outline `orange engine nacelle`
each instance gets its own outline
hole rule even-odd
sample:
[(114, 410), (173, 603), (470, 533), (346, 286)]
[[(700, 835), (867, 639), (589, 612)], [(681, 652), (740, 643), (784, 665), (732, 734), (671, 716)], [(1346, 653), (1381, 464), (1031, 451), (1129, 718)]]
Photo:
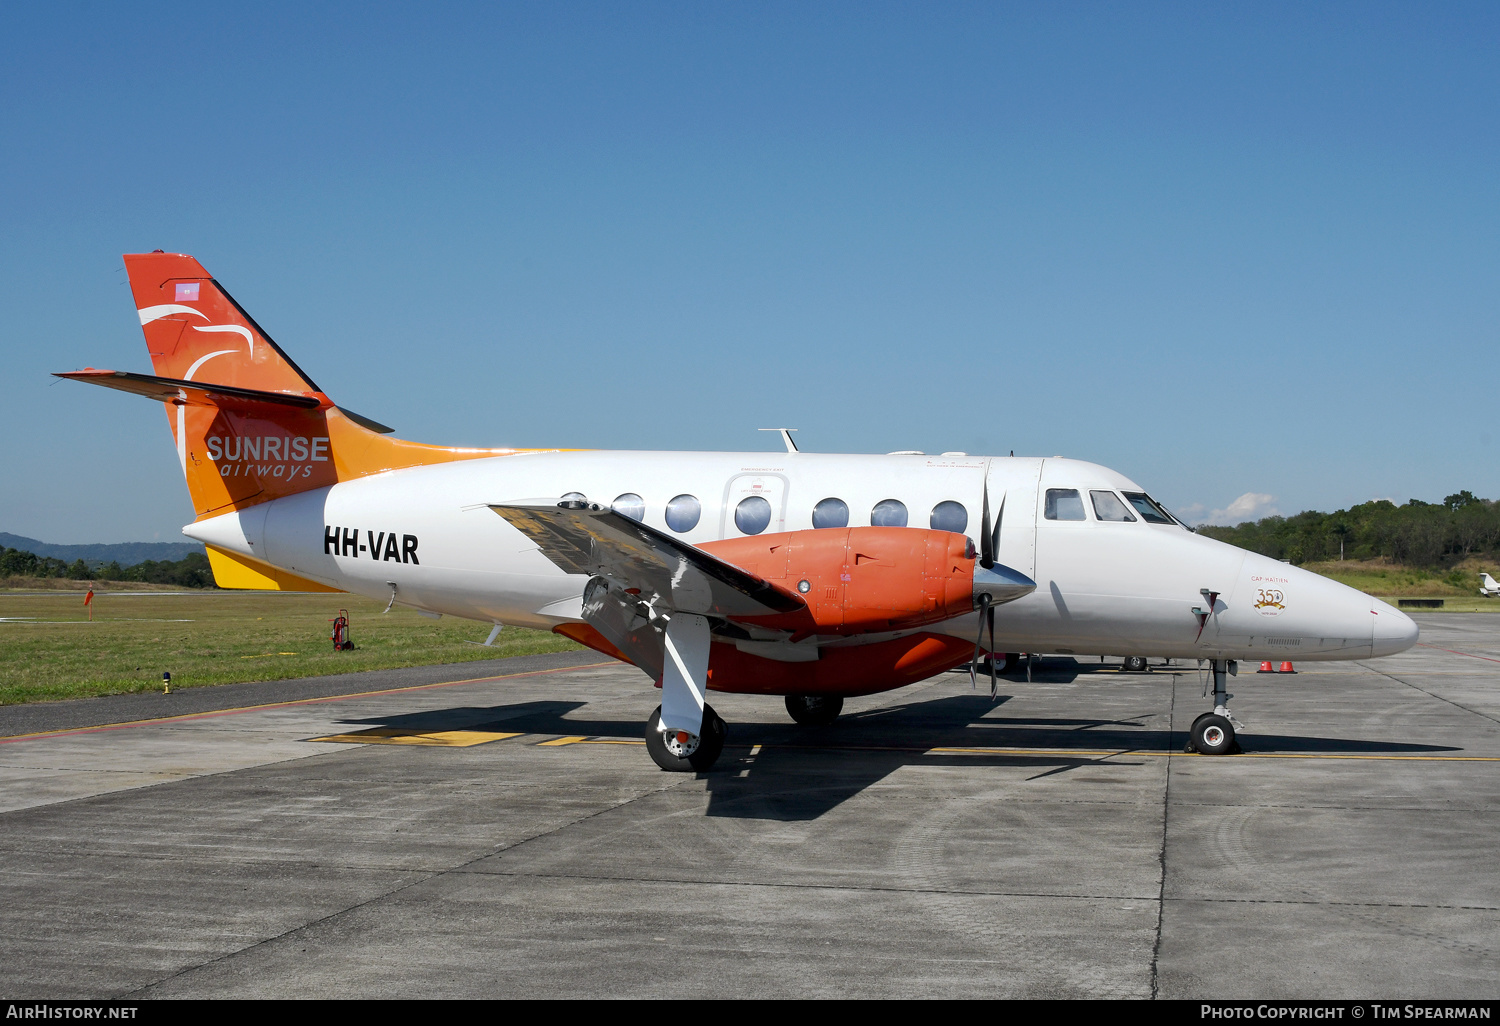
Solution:
[(790, 629), (803, 636), (811, 633), (848, 635), (915, 628), (963, 615), (973, 610), (975, 550), (966, 536), (950, 532), (904, 528), (863, 527), (808, 530), (703, 543), (700, 548), (804, 600), (808, 611), (736, 619), (770, 628)]

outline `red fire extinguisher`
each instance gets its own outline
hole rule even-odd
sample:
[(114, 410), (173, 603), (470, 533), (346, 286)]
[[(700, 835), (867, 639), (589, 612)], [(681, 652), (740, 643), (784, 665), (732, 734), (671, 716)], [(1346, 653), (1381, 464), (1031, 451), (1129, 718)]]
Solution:
[(331, 636), (335, 651), (351, 650), (355, 647), (349, 636), (349, 621), (347, 609), (340, 609), (338, 617), (331, 621), (333, 626)]

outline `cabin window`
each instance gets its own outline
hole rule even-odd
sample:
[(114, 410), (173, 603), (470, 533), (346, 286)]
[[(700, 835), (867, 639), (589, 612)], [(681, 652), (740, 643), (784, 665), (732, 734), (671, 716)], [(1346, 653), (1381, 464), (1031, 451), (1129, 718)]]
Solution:
[(1145, 493), (1137, 492), (1122, 492), (1124, 496), (1139, 513), (1146, 522), (1158, 524), (1171, 524), (1175, 522), (1169, 514)]
[(668, 502), (665, 511), (665, 519), (668, 526), (677, 533), (685, 533), (697, 526), (701, 516), (701, 504), (698, 498), (690, 494), (679, 494)]
[(962, 533), (966, 530), (968, 519), (967, 509), (957, 501), (947, 500), (939, 503), (932, 509), (930, 517), (930, 527), (934, 530)]
[(736, 526), (744, 535), (755, 535), (761, 533), (769, 526), (772, 514), (771, 504), (764, 496), (752, 495), (741, 501), (736, 507), (734, 517)]
[(850, 512), (847, 503), (838, 498), (830, 497), (818, 502), (812, 511), (812, 525), (815, 529), (830, 528), (843, 528), (849, 525)]
[(571, 491), (564, 494), (560, 497), (562, 501), (571, 502), (586, 502), (587, 498), (583, 493), (575, 491)]
[(908, 522), (908, 514), (906, 506), (900, 500), (887, 498), (878, 502), (872, 510), (870, 519), (872, 526), (881, 527), (906, 527)]
[(1098, 521), (1108, 522), (1135, 522), (1136, 518), (1119, 498), (1112, 491), (1102, 490), (1091, 490), (1090, 495)]
[(613, 510), (637, 522), (643, 521), (645, 516), (645, 506), (643, 498), (637, 493), (624, 493), (615, 498), (611, 505)]
[(1046, 519), (1057, 521), (1086, 521), (1085, 509), (1079, 491), (1075, 489), (1048, 489), (1046, 493), (1044, 514)]

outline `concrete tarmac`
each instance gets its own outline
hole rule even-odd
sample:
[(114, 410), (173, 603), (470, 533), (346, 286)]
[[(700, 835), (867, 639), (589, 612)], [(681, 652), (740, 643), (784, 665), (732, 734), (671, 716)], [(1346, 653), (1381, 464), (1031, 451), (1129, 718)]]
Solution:
[(1246, 755), (1183, 756), (1188, 724), (1209, 705), (1195, 667), (1130, 674), (1087, 660), (1049, 659), (1032, 682), (1002, 679), (998, 703), (959, 672), (851, 703), (832, 728), (796, 728), (777, 699), (716, 695), (710, 700), (731, 725), (730, 747), (711, 774), (667, 775), (650, 763), (639, 734), (658, 696), (639, 671), (582, 654), (305, 681), (39, 706), (0, 714), (0, 989), (15, 998), (292, 997), (1307, 997), (1496, 999), (1500, 983), (1500, 618), (1485, 614), (1422, 614), (1422, 647), (1366, 663), (1303, 664), (1295, 677), (1242, 673), (1232, 684)]

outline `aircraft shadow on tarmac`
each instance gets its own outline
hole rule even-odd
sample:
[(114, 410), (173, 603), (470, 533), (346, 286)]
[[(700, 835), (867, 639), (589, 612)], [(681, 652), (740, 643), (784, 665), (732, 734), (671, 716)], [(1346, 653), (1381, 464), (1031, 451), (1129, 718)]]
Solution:
[[(829, 727), (802, 727), (785, 720), (732, 722), (725, 752), (712, 771), (698, 775), (708, 783), (708, 816), (789, 821), (814, 820), (905, 766), (1021, 767), (1035, 770), (1034, 777), (1050, 776), (1089, 766), (1138, 764), (1132, 753), (1181, 752), (1186, 733), (1143, 727), (1147, 713), (1120, 720), (1100, 718), (1047, 718), (998, 715), (1013, 696), (1002, 694), (993, 702), (986, 692), (951, 696), (845, 715)], [(643, 724), (635, 720), (588, 718), (585, 703), (572, 701), (535, 701), (487, 707), (463, 707), (345, 721), (349, 724), (424, 732), (467, 730), (615, 738), (639, 738)], [(1451, 747), (1417, 744), (1248, 732), (1240, 736), (1246, 754), (1396, 755), (1457, 751)], [(933, 755), (932, 749), (964, 749)]]

